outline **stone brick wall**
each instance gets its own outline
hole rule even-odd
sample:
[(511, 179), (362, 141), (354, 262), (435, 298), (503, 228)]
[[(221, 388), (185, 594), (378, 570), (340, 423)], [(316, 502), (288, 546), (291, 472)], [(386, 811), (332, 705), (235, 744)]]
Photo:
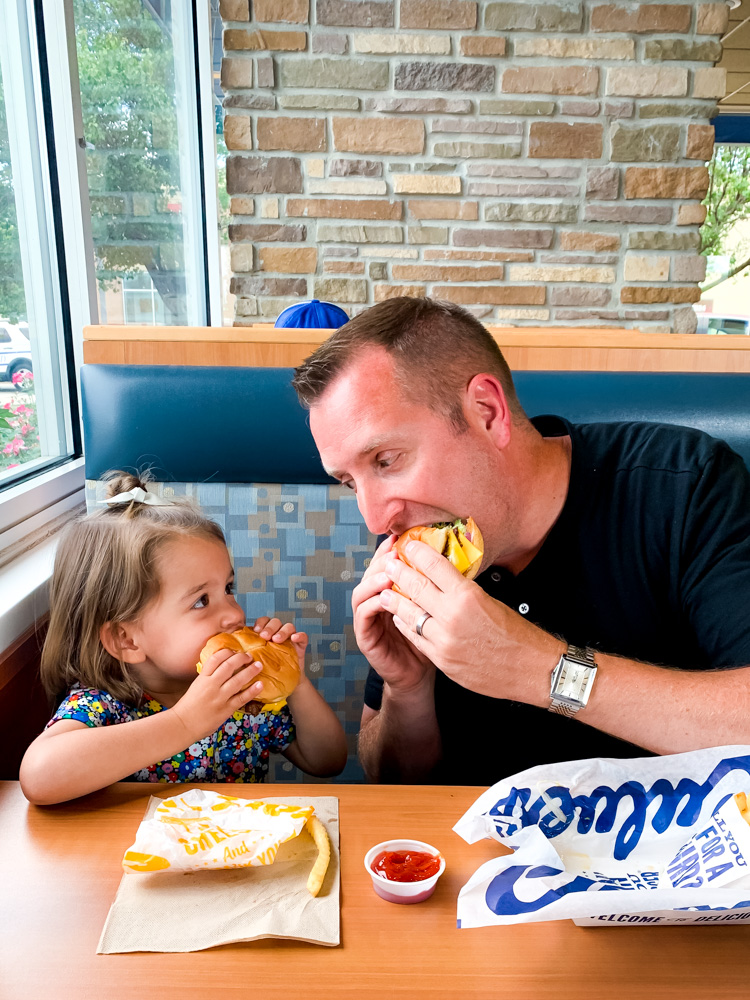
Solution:
[(725, 88), (725, 71), (715, 68), (728, 15), (726, 3), (506, 2), (459, 0), (222, 0), (227, 184), (231, 199), (231, 254), (237, 325), (271, 320), (289, 303), (312, 297), (337, 302), (351, 314), (392, 295), (433, 295), (467, 305), (485, 322), (515, 325), (605, 325), (690, 333), (706, 260), (697, 253), (714, 131), (708, 123)]

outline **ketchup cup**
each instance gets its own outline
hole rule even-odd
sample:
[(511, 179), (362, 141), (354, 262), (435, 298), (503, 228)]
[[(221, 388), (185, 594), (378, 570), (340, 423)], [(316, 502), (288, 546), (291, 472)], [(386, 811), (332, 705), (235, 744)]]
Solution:
[[(389, 902), (407, 904), (422, 902), (433, 894), (437, 881), (445, 869), (445, 859), (435, 847), (421, 841), (404, 839), (381, 842), (371, 848), (364, 857), (364, 866), (372, 880), (374, 891), (381, 897)], [(393, 881), (375, 872), (371, 867), (376, 858), (384, 852), (411, 851), (429, 854), (439, 859), (440, 867), (436, 874), (422, 880), (410, 882)]]

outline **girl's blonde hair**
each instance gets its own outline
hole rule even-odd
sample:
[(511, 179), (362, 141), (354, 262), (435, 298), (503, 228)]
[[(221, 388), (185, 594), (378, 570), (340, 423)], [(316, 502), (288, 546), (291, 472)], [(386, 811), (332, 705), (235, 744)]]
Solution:
[[(50, 588), (50, 623), (41, 658), (41, 678), (50, 700), (59, 701), (76, 681), (83, 686), (98, 688), (125, 702), (137, 704), (143, 692), (129, 665), (111, 656), (102, 645), (99, 632), (105, 623), (119, 624), (134, 621), (160, 590), (155, 558), (164, 544), (179, 537), (200, 537), (225, 541), (221, 527), (207, 517), (187, 498), (176, 498), (169, 505), (158, 506), (132, 501), (103, 508), (76, 521), (67, 529), (58, 547)], [(147, 489), (147, 478), (115, 472), (109, 474), (108, 498), (138, 488)]]

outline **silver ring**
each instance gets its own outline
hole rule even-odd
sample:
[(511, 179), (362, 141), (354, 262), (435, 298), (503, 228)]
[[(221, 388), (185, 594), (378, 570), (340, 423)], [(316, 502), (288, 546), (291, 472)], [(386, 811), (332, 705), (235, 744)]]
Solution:
[(428, 612), (423, 612), (423, 614), (419, 617), (415, 623), (415, 631), (418, 636), (421, 637), (423, 636), (423, 628), (427, 620), (432, 617)]

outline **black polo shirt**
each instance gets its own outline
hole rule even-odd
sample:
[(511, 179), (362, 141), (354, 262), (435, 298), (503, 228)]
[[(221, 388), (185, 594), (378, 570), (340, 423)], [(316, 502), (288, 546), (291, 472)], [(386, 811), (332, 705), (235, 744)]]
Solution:
[[(572, 443), (571, 479), (564, 508), (536, 556), (518, 576), (500, 567), (489, 567), (476, 582), (494, 598), (571, 643), (642, 661), (691, 670), (750, 665), (750, 475), (739, 457), (726, 444), (696, 430), (669, 425), (640, 423), (572, 425), (562, 418), (549, 416), (533, 420), (544, 437), (570, 435)], [(629, 757), (647, 755), (647, 751), (568, 718), (532, 706), (478, 695), (437, 672), (435, 699), (444, 759), (434, 780), (446, 783), (486, 785), (536, 764), (598, 756)], [(377, 711), (382, 699), (382, 679), (371, 669), (367, 680), (364, 703)]]

